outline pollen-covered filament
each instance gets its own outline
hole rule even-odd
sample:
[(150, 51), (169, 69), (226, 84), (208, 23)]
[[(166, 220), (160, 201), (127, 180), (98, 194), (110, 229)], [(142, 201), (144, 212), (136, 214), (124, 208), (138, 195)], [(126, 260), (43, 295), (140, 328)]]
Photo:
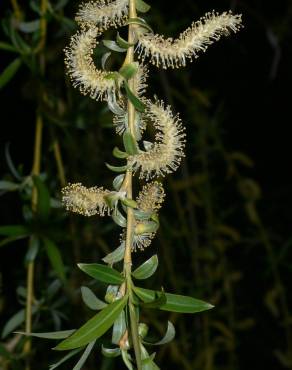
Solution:
[(178, 116), (174, 116), (169, 105), (165, 107), (162, 101), (158, 100), (154, 103), (147, 101), (146, 110), (144, 114), (146, 118), (152, 121), (156, 130), (155, 141), (151, 148), (147, 151), (141, 151), (136, 155), (129, 157), (129, 163), (134, 170), (140, 170), (140, 178), (144, 178), (149, 179), (156, 176), (163, 176), (168, 173), (175, 171), (178, 167), (184, 154), (183, 151), (185, 144), (185, 136), (184, 129)]
[(106, 29), (111, 26), (115, 27), (123, 24), (128, 14), (128, 0), (118, 0), (110, 2), (111, 1), (98, 0), (100, 1), (92, 1), (81, 4), (76, 16), (76, 21), (83, 26), (95, 26), (102, 30), (102, 29)]
[(236, 32), (242, 27), (241, 22), (241, 15), (233, 15), (231, 11), (220, 14), (214, 11), (207, 14), (198, 21), (192, 23), (191, 27), (182, 32), (177, 39), (167, 38), (160, 35), (149, 32), (142, 32), (142, 29), (138, 34), (139, 43), (136, 49), (139, 57), (143, 60), (148, 56), (152, 64), (166, 68), (170, 67), (175, 68), (186, 65), (186, 61), (198, 57), (198, 53), (202, 51), (205, 52), (209, 45), (218, 40), (223, 36), (229, 35), (231, 31)]
[(62, 189), (62, 202), (67, 210), (76, 213), (86, 216), (92, 216), (97, 214), (103, 216), (110, 213), (110, 209), (105, 199), (106, 196), (110, 194), (110, 191), (102, 188), (94, 187), (87, 188), (80, 183), (69, 184), (69, 185)]
[(92, 58), (93, 51), (97, 44), (96, 38), (99, 34), (97, 27), (92, 27), (87, 30), (83, 30), (72, 37), (70, 45), (65, 50), (65, 56), (66, 54), (65, 62), (74, 87), (79, 87), (80, 91), (85, 95), (88, 95), (92, 98), (97, 100), (102, 99), (106, 99), (109, 94), (115, 94), (117, 87), (121, 81), (114, 78), (113, 73), (103, 71), (97, 69)]

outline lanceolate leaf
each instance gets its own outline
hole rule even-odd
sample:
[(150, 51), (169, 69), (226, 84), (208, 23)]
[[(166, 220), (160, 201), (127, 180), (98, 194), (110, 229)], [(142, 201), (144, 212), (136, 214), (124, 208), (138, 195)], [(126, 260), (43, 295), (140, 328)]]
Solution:
[(21, 59), (19, 58), (17, 58), (7, 66), (1, 74), (0, 77), (0, 89), (4, 87), (13, 77), (15, 75), (21, 64)]
[(83, 348), (78, 348), (71, 351), (59, 361), (56, 363), (49, 366), (49, 370), (53, 370), (57, 368), (72, 357), (81, 351), (82, 351)]
[(168, 343), (174, 339), (175, 335), (175, 329), (173, 325), (170, 321), (168, 321), (168, 325), (167, 330), (164, 336), (160, 341), (153, 343), (148, 342), (144, 341), (142, 342), (148, 345), (163, 345)]
[(95, 339), (94, 341), (90, 342), (87, 346), (84, 352), (81, 357), (77, 363), (74, 367), (73, 370), (80, 370), (86, 361), (92, 350), (96, 341)]
[(119, 315), (115, 322), (114, 322), (112, 334), (112, 343), (117, 345), (124, 334), (126, 330), (126, 322), (125, 311), (123, 310)]
[(65, 270), (63, 260), (59, 249), (52, 240), (45, 238), (44, 239), (44, 243), (48, 257), (52, 266), (59, 278), (63, 281), (65, 281)]
[(109, 49), (113, 51), (120, 52), (124, 52), (128, 49), (126, 48), (121, 48), (115, 41), (111, 40), (103, 40), (103, 44)]
[(150, 10), (151, 6), (142, 0), (136, 0), (136, 8), (139, 12), (144, 13), (148, 12)]
[(128, 168), (128, 166), (127, 165), (121, 166), (114, 166), (107, 163), (106, 164), (107, 168), (114, 172), (125, 172)]
[[(3, 339), (17, 328), (24, 322), (25, 318), (25, 309), (22, 309), (19, 311), (10, 318), (6, 323), (3, 329), (2, 334), (2, 339)], [(37, 310), (37, 306), (33, 306), (32, 309), (32, 313), (34, 314)]]
[(112, 264), (118, 262), (124, 258), (125, 247), (125, 243), (123, 242), (122, 241), (121, 245), (112, 252), (106, 256), (102, 259), (105, 263)]
[(75, 329), (71, 330), (68, 330), (52, 332), (37, 333), (33, 332), (31, 333), (19, 332), (15, 332), (26, 336), (29, 336), (41, 338), (56, 340), (59, 339), (64, 339), (68, 337), (74, 333), (75, 331)]
[(125, 131), (123, 135), (123, 141), (126, 152), (130, 155), (134, 155), (138, 153), (138, 148), (137, 143), (131, 133), (127, 131)]
[(90, 309), (94, 310), (98, 310), (102, 309), (107, 306), (107, 304), (96, 297), (96, 296), (88, 287), (82, 286), (81, 288), (82, 298), (84, 302)]
[(22, 225), (7, 225), (5, 226), (0, 226), (0, 235), (5, 236), (28, 236), (30, 233), (29, 229), (26, 226)]
[(124, 82), (124, 86), (128, 97), (131, 102), (134, 106), (136, 110), (140, 112), (144, 112), (145, 108), (145, 104), (136, 96), (134, 95), (129, 86), (127, 82), (125, 80)]
[(100, 281), (111, 284), (122, 284), (124, 280), (124, 277), (116, 270), (112, 268), (105, 265), (99, 264), (83, 264), (81, 263), (77, 265), (81, 270), (93, 278)]
[[(184, 313), (195, 313), (204, 311), (213, 308), (214, 306), (206, 302), (196, 299), (192, 297), (179, 295), (169, 293), (165, 293), (166, 299), (166, 303), (160, 306), (159, 309), (167, 311), (177, 312)], [(157, 296), (164, 294), (160, 292), (142, 288), (134, 287), (134, 291), (141, 300), (147, 303), (153, 301)]]
[(92, 341), (97, 339), (103, 335), (112, 325), (121, 312), (125, 306), (127, 302), (128, 296), (125, 296), (121, 299), (117, 300), (106, 307), (100, 312), (92, 318), (87, 322), (70, 337), (66, 339), (58, 345), (55, 349), (58, 350), (65, 350), (77, 348), (86, 345)]
[(153, 275), (155, 272), (158, 266), (158, 259), (157, 255), (153, 255), (153, 256), (136, 269), (132, 274), (134, 278), (139, 279), (146, 279)]

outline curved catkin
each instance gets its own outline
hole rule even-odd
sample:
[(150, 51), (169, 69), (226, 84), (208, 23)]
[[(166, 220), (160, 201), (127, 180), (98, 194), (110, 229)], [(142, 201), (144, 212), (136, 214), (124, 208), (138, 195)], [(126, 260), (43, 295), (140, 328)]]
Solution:
[(136, 50), (139, 56), (143, 61), (146, 57), (150, 58), (151, 63), (158, 67), (162, 67), (165, 69), (169, 67), (174, 68), (185, 66), (188, 59), (192, 61), (193, 58), (197, 58), (199, 52), (205, 52), (209, 45), (218, 40), (223, 36), (229, 35), (231, 31), (236, 32), (242, 27), (241, 20), (241, 15), (233, 15), (231, 11), (220, 14), (214, 11), (208, 13), (198, 21), (192, 23), (191, 27), (182, 32), (177, 39), (165, 38), (163, 36), (151, 33), (147, 33), (140, 31), (138, 34), (139, 41)]
[(69, 185), (62, 189), (62, 202), (67, 210), (76, 213), (86, 216), (92, 216), (97, 214), (103, 216), (107, 213), (109, 215), (110, 209), (104, 197), (110, 194), (110, 190), (105, 190), (101, 187), (92, 187), (88, 188), (84, 186), (80, 183), (69, 184)]
[(98, 28), (91, 28), (87, 30), (83, 30), (72, 37), (70, 44), (65, 50), (65, 62), (67, 69), (72, 81), (73, 86), (79, 88), (82, 94), (87, 95), (96, 100), (105, 100), (109, 94), (116, 94), (116, 91), (121, 81), (113, 79), (113, 73), (102, 71), (97, 69), (92, 58), (93, 51), (97, 44), (96, 38), (99, 34)]
[(138, 196), (136, 200), (138, 208), (139, 209), (145, 212), (152, 212), (156, 211), (160, 209), (165, 197), (165, 193), (162, 184), (156, 181), (153, 181), (143, 186), (142, 190), (140, 191)]
[(101, 30), (105, 30), (111, 26), (116, 27), (122, 25), (125, 21), (128, 14), (128, 0), (118, 0), (110, 2), (111, 1), (98, 0), (100, 1), (92, 1), (81, 4), (77, 13), (75, 19), (81, 26), (85, 26), (89, 27), (94, 26), (98, 27)]
[(185, 144), (185, 136), (184, 129), (178, 116), (174, 116), (169, 105), (165, 107), (162, 101), (158, 100), (154, 103), (147, 101), (146, 108), (144, 115), (153, 122), (153, 124), (156, 130), (155, 141), (149, 150), (129, 157), (129, 163), (135, 171), (136, 170), (140, 169), (140, 178), (144, 178), (149, 179), (156, 176), (163, 176), (168, 173), (175, 171), (178, 167), (184, 154), (183, 151)]

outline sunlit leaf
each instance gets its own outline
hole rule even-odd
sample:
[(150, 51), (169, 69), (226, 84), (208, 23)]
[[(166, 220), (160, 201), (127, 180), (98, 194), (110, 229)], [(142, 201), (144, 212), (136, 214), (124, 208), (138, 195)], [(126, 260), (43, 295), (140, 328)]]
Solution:
[(146, 261), (140, 266), (135, 270), (132, 273), (133, 277), (137, 279), (146, 279), (153, 275), (155, 272), (158, 266), (158, 259), (157, 255), (154, 255)]
[(86, 345), (92, 341), (97, 339), (103, 335), (113, 324), (116, 319), (127, 303), (128, 298), (129, 297), (125, 296), (121, 299), (117, 300), (110, 304), (88, 321), (79, 329), (71, 336), (60, 343), (55, 349), (58, 350), (65, 350), (77, 348)]
[(106, 283), (113, 284), (121, 284), (124, 282), (124, 278), (120, 273), (120, 272), (108, 266), (101, 264), (94, 263), (90, 264), (85, 264), (79, 263), (78, 266), (80, 269), (88, 275), (95, 279)]

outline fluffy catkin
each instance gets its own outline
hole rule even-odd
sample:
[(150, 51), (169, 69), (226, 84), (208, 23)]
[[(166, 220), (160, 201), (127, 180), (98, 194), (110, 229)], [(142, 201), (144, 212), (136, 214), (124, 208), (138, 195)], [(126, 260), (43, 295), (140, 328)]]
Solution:
[(128, 14), (128, 0), (118, 0), (110, 2), (111, 1), (98, 0), (100, 1), (92, 1), (81, 4), (77, 13), (75, 19), (81, 26), (90, 27), (95, 26), (102, 30), (106, 30), (111, 26), (116, 27), (122, 25), (125, 21)]
[(87, 188), (80, 183), (69, 184), (69, 185), (62, 189), (62, 202), (67, 210), (76, 213), (86, 216), (92, 216), (97, 214), (103, 217), (106, 213), (109, 214), (110, 210), (105, 198), (106, 195), (110, 194), (110, 190), (105, 190), (101, 187), (93, 187)]
[(192, 23), (190, 27), (180, 34), (177, 39), (167, 38), (141, 29), (138, 35), (139, 41), (136, 49), (139, 57), (143, 60), (148, 56), (152, 64), (158, 67), (162, 66), (165, 69), (169, 67), (176, 68), (186, 65), (186, 61), (198, 57), (198, 52), (205, 52), (209, 45), (218, 40), (223, 36), (229, 35), (231, 31), (236, 32), (242, 27), (241, 20), (241, 15), (233, 15), (231, 11), (220, 14), (214, 11), (208, 13), (198, 21)]
[(158, 100), (154, 103), (147, 100), (146, 105), (146, 109), (144, 114), (148, 119), (152, 121), (156, 130), (155, 141), (148, 151), (141, 151), (139, 154), (129, 157), (129, 162), (132, 166), (134, 170), (140, 170), (140, 178), (144, 178), (149, 179), (156, 176), (163, 176), (168, 173), (175, 171), (178, 167), (184, 154), (183, 151), (185, 144), (185, 136), (184, 129), (178, 116), (174, 116), (169, 105), (165, 107), (163, 102)]
[(137, 198), (136, 201), (139, 209), (145, 212), (152, 212), (156, 211), (160, 209), (165, 197), (165, 193), (162, 184), (156, 181), (144, 185)]
[(96, 38), (99, 34), (98, 30), (95, 26), (87, 30), (83, 30), (72, 36), (70, 44), (65, 50), (65, 62), (68, 73), (72, 81), (73, 86), (79, 88), (82, 94), (87, 95), (96, 100), (102, 99), (101, 100), (107, 99), (108, 95), (111, 94), (115, 95), (117, 88), (122, 81), (119, 79), (115, 81), (111, 72), (102, 71), (97, 69), (92, 58), (93, 51), (97, 44)]

